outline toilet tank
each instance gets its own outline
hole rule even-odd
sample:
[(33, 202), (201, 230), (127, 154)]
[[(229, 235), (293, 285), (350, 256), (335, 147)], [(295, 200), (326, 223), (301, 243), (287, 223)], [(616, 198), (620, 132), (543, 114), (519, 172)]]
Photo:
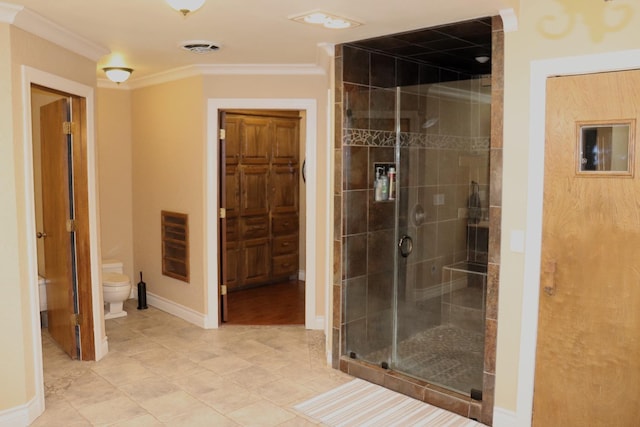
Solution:
[(102, 262), (102, 270), (104, 273), (109, 272), (118, 273), (123, 274), (123, 262), (116, 259), (103, 259)]

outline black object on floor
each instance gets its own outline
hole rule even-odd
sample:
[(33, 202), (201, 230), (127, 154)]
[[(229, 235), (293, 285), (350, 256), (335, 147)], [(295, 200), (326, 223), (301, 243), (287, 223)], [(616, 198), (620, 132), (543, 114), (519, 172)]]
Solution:
[(138, 293), (138, 305), (137, 309), (139, 310), (148, 308), (147, 304), (146, 287), (146, 283), (143, 281), (142, 276), (142, 272), (140, 272), (140, 281), (137, 285)]

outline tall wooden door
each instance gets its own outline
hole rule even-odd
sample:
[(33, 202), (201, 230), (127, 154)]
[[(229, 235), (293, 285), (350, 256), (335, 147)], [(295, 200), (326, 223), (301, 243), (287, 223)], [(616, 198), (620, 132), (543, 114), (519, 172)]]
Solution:
[[(640, 111), (640, 70), (550, 78), (547, 83), (545, 167), (540, 298), (535, 375), (533, 425), (542, 427), (553, 426), (637, 426), (640, 419), (640, 283), (640, 172), (638, 165), (638, 118)], [(621, 149), (616, 159), (631, 164), (629, 173), (599, 171), (597, 167), (582, 173), (580, 164), (588, 164), (595, 157), (581, 148), (579, 126), (586, 123), (619, 124), (621, 120), (630, 123), (631, 140), (635, 145), (628, 155)]]
[(226, 273), (224, 281), (228, 291), (250, 286), (271, 283), (296, 275), (298, 271), (299, 143), (299, 116), (297, 112), (243, 110), (224, 112), (225, 137), (223, 146), (224, 168), (222, 189), (226, 220), (224, 264), (222, 268)]
[(70, 230), (68, 220), (73, 217), (73, 193), (72, 147), (70, 136), (63, 132), (63, 123), (69, 121), (69, 99), (61, 99), (42, 107), (40, 112), (42, 156), (43, 206), (43, 222), (46, 235), (44, 244), (45, 252), (45, 262), (48, 326), (51, 336), (70, 357), (75, 359), (80, 357), (80, 349), (79, 336), (73, 316), (77, 311), (77, 284), (75, 278), (75, 236)]

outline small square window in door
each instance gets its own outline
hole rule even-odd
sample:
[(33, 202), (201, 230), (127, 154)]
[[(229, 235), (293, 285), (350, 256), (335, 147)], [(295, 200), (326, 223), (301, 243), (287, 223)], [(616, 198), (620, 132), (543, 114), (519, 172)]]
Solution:
[(633, 176), (634, 142), (635, 119), (629, 119), (625, 120), (595, 121), (585, 121), (577, 122), (577, 161), (576, 170), (578, 175), (587, 176)]

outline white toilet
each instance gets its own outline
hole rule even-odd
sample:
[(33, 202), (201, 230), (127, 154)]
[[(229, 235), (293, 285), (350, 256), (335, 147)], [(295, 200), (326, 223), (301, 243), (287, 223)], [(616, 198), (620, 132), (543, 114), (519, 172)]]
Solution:
[(127, 316), (127, 312), (123, 310), (123, 304), (130, 296), (131, 285), (129, 277), (123, 274), (123, 266), (122, 262), (114, 259), (105, 259), (102, 263), (102, 284), (105, 313), (105, 319), (112, 319)]

